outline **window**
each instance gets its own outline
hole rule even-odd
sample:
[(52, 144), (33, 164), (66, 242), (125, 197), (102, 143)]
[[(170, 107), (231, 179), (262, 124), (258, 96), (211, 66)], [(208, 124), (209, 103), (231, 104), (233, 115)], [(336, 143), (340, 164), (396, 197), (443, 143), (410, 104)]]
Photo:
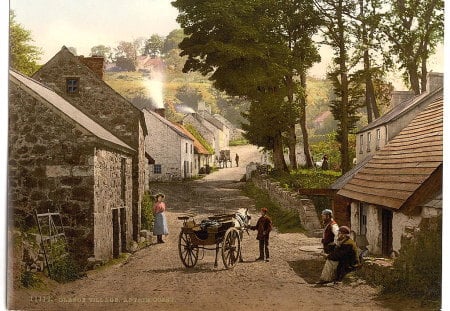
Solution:
[(185, 148), (185, 152), (188, 153), (188, 143), (186, 143)]
[(377, 129), (376, 134), (377, 132), (376, 148), (376, 150), (379, 150), (380, 148), (381, 132), (380, 129)]
[(79, 92), (79, 78), (77, 77), (73, 77), (69, 78), (66, 78), (66, 90), (67, 94), (78, 94)]
[(370, 149), (371, 141), (371, 132), (367, 133), (367, 152), (370, 152), (371, 148)]
[(191, 143), (190, 148), (190, 152), (192, 155), (193, 149), (193, 147)]
[(359, 151), (361, 155), (363, 152), (363, 135), (360, 135), (360, 151)]
[(153, 173), (156, 174), (160, 174), (162, 173), (161, 164), (155, 164), (154, 167)]

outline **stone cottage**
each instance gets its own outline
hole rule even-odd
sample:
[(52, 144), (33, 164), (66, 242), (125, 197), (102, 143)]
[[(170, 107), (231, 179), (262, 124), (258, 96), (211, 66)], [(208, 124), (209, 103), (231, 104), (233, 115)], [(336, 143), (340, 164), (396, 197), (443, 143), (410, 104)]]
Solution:
[(406, 236), (418, 229), (422, 220), (437, 216), (442, 213), (442, 181), (443, 159), (443, 99), (440, 98), (431, 103), (420, 113), (396, 136), (385, 146), (380, 148), (372, 157), (368, 159), (357, 173), (349, 179), (337, 194), (346, 198), (351, 202), (350, 218), (352, 230), (358, 235), (367, 238), (369, 251), (374, 254), (381, 254), (387, 256), (398, 253), (401, 248), (402, 236)]
[(191, 113), (185, 115), (182, 121), (182, 125), (186, 126), (190, 126), (194, 127), (197, 131), (206, 141), (211, 147), (215, 149), (216, 143), (216, 138), (213, 131), (212, 131), (208, 128), (202, 123), (202, 118), (196, 113)]
[(145, 174), (145, 168), (148, 161), (145, 155), (145, 138), (147, 130), (142, 112), (106, 84), (103, 80), (103, 73), (104, 61), (102, 57), (92, 57), (74, 56), (65, 46), (60, 51), (34, 74), (33, 78), (44, 84), (78, 109), (135, 150), (132, 159), (132, 199), (133, 205), (132, 219), (133, 223), (132, 227), (133, 239), (138, 242), (141, 225), (141, 203), (144, 192)]
[(100, 260), (106, 260), (117, 256), (128, 248), (132, 240), (132, 161), (137, 151), (49, 88), (30, 78), (11, 70), (9, 74), (9, 92), (8, 203), (11, 213), (10, 226), (26, 231), (37, 226), (33, 217), (35, 209), (40, 214), (48, 211), (61, 213), (65, 231), (69, 244), (69, 248), (78, 260), (84, 262), (90, 257)]
[(180, 124), (173, 124), (178, 127), (189, 137), (193, 140), (194, 148), (194, 159), (193, 164), (194, 162), (192, 174), (194, 177), (199, 175), (201, 172), (206, 173), (206, 166), (210, 166), (212, 163), (212, 153), (208, 151), (206, 147), (192, 134), (191, 134), (187, 128)]
[(220, 156), (220, 150), (225, 150), (229, 149), (230, 131), (228, 127), (223, 123), (217, 119), (212, 116), (209, 111), (205, 110), (199, 110), (198, 112), (199, 118), (202, 124), (206, 127), (214, 134), (215, 140), (214, 150), (215, 149), (216, 156)]
[(145, 120), (149, 129), (149, 135), (145, 138), (146, 145), (146, 149), (152, 156), (154, 160), (154, 164), (149, 164), (148, 173), (148, 181), (164, 181), (177, 180), (187, 178), (191, 178), (193, 174), (194, 164), (194, 141), (177, 126), (165, 118), (163, 113), (164, 109), (158, 109), (158, 112), (151, 111), (143, 109)]
[(372, 155), (390, 141), (394, 137), (421, 111), (436, 99), (443, 96), (443, 73), (438, 73), (430, 72), (427, 77), (427, 86), (426, 91), (414, 97), (414, 93), (407, 91), (398, 91), (392, 93), (391, 105), (391, 109), (382, 116), (358, 131), (356, 145), (356, 155), (357, 163), (361, 162), (368, 156)]

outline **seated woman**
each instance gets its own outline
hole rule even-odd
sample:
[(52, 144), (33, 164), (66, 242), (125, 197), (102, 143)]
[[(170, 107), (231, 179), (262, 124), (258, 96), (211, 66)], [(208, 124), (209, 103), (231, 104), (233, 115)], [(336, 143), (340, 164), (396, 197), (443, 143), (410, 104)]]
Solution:
[(339, 228), (338, 235), (337, 246), (327, 257), (320, 279), (318, 283), (321, 284), (327, 283), (335, 281), (336, 282), (342, 281), (343, 277), (349, 272), (354, 271), (359, 264), (359, 259), (357, 253), (357, 244), (349, 237), (350, 229), (346, 226), (342, 226)]

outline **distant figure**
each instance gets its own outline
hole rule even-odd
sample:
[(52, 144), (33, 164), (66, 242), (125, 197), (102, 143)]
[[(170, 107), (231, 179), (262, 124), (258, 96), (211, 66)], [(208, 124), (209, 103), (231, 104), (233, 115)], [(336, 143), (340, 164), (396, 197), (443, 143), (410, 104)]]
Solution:
[(235, 160), (237, 168), (239, 165), (239, 156), (236, 152)]
[(328, 158), (326, 154), (325, 153), (322, 159), (322, 170), (327, 170), (329, 169)]

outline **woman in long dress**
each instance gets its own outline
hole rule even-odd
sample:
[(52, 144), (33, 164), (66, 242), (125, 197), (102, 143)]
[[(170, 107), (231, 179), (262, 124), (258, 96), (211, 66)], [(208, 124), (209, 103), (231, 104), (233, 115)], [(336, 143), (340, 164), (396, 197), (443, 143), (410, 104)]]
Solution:
[(156, 195), (156, 200), (158, 201), (154, 204), (153, 209), (154, 217), (155, 215), (154, 221), (153, 234), (157, 236), (157, 243), (165, 243), (162, 239), (162, 235), (168, 235), (168, 229), (167, 222), (165, 214), (166, 206), (164, 202), (163, 203), (164, 195), (160, 193)]

